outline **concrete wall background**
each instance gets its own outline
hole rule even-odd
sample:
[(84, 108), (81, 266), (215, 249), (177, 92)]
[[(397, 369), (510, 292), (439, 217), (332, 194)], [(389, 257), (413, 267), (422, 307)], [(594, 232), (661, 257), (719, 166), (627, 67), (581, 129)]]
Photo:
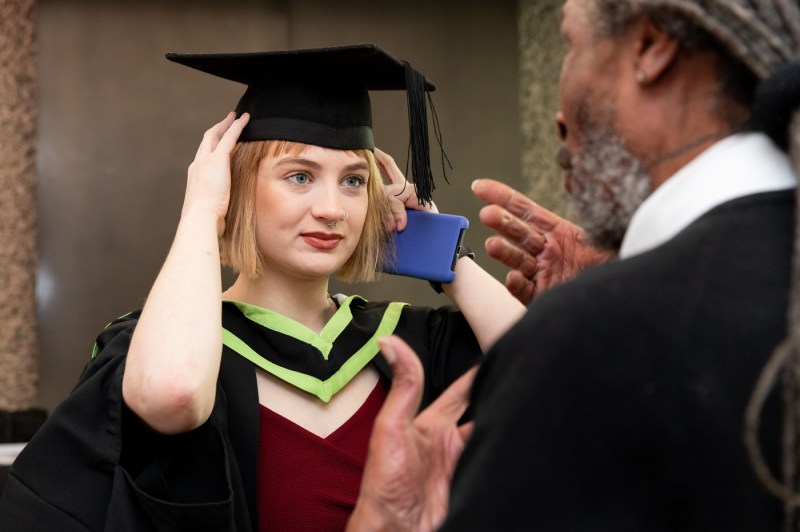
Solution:
[[(478, 259), (501, 280), (506, 270), (485, 257), (481, 243), (489, 235), (476, 218), (480, 205), (468, 190), (475, 177), (494, 177), (524, 190), (520, 167), (520, 77), (518, 69), (518, 16), (526, 2), (478, 0), (336, 1), (268, 1), (240, 0), (222, 3), (208, 0), (160, 2), (153, 0), (94, 2), (90, 0), (38, 0), (38, 78), (39, 263), (37, 288), (41, 360), (40, 404), (49, 410), (69, 393), (89, 356), (95, 336), (110, 320), (141, 305), (169, 247), (179, 215), (187, 167), (204, 130), (231, 110), (244, 88), (170, 63), (162, 57), (166, 51), (242, 51), (377, 42), (431, 78), (440, 87), (434, 97), (448, 154), (454, 165), (448, 186), (434, 163), (438, 188), (434, 196), (441, 211), (461, 213), (471, 220), (467, 243), (478, 251)], [(407, 143), (405, 98), (398, 93), (373, 97), (376, 140), (378, 144), (404, 162)], [(438, 305), (447, 302), (422, 282), (385, 276), (383, 283), (367, 286), (337, 286), (333, 289), (375, 298), (392, 297), (422, 304)]]
[(0, 140), (0, 254), (0, 410), (23, 410), (35, 406), (37, 401), (37, 375), (38, 349), (35, 301), (35, 274), (37, 246), (37, 183), (35, 147), (36, 133), (35, 0), (11, 0), (0, 3)]
[(563, 216), (567, 216), (566, 197), (559, 168), (556, 162), (556, 155), (560, 145), (556, 132), (554, 116), (558, 108), (558, 83), (563, 47), (559, 30), (562, 0), (519, 0), (519, 47), (521, 162), (521, 177), (529, 196), (539, 203)]

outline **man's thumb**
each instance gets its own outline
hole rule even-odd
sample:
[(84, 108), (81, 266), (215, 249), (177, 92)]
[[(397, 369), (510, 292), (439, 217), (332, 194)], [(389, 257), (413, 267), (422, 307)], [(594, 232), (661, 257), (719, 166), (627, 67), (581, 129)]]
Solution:
[(380, 338), (378, 343), (393, 372), (393, 378), (390, 390), (379, 415), (395, 420), (403, 419), (412, 420), (418, 412), (422, 394), (424, 375), (422, 366), (415, 352), (399, 337), (393, 335)]

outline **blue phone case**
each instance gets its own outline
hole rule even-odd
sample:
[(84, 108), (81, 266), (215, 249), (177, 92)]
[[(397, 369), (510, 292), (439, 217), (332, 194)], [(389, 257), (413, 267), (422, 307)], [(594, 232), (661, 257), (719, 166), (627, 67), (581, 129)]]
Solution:
[(455, 278), (454, 270), (459, 248), (469, 223), (465, 217), (453, 215), (414, 210), (407, 210), (407, 227), (403, 232), (393, 232), (391, 245), (394, 245), (394, 261), (382, 268), (385, 273), (407, 276), (443, 283), (451, 283)]

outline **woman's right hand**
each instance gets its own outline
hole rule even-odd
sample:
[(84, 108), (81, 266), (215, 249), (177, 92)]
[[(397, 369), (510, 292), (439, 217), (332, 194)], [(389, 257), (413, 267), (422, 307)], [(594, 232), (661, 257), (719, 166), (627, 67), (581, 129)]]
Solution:
[(226, 215), (230, 196), (230, 155), (243, 129), (249, 120), (249, 114), (245, 113), (237, 119), (232, 111), (226, 118), (205, 132), (194, 159), (188, 169), (187, 187), (182, 212), (182, 217), (198, 212), (212, 215), (216, 218), (218, 238), (224, 232)]

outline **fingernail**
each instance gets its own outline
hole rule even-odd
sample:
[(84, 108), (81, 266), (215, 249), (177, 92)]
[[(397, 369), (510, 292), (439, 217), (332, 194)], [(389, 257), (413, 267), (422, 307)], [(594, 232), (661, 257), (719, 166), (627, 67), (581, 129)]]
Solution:
[(471, 190), (474, 191), (481, 182), (483, 180), (479, 179), (476, 179), (472, 181), (471, 186)]
[(388, 340), (384, 338), (378, 339), (379, 348), (380, 347), (384, 357), (392, 365), (396, 360), (396, 355), (390, 344)]

